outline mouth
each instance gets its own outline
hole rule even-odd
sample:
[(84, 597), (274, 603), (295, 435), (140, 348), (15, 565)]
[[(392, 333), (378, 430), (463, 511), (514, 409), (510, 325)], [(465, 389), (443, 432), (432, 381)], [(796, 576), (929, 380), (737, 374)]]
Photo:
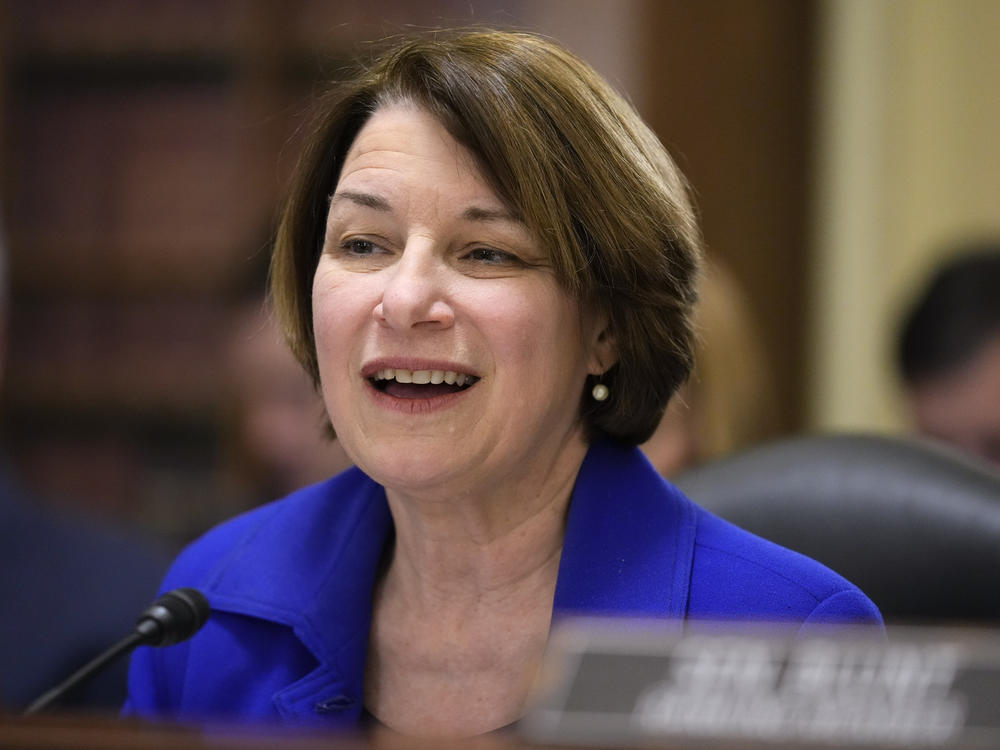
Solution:
[(368, 378), (373, 387), (378, 391), (397, 398), (412, 399), (431, 398), (467, 390), (480, 380), (478, 376), (450, 370), (409, 370), (397, 368), (385, 368), (379, 370)]

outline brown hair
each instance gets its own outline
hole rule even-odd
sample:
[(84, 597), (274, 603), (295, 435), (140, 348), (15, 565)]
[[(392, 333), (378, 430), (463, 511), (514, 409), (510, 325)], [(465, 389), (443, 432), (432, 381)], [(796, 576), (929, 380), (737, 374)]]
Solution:
[(429, 110), (476, 158), (485, 178), (549, 252), (558, 280), (582, 304), (592, 305), (605, 312), (619, 361), (600, 377), (612, 393), (604, 403), (591, 400), (588, 388), (581, 398), (581, 413), (589, 436), (604, 435), (630, 443), (643, 442), (654, 430), (672, 393), (687, 377), (692, 365), (693, 336), (691, 318), (701, 241), (685, 180), (661, 144), (632, 108), (592, 68), (556, 44), (523, 32), (464, 31), (440, 32), (395, 44), (352, 80), (333, 90), (321, 104), (320, 116), (295, 173), (292, 190), (280, 222), (272, 263), (272, 294), (290, 346), (317, 386), (319, 381), (311, 308), (312, 281), (323, 243), (328, 203), (350, 144), (368, 118), (381, 106), (407, 100)]
[(777, 396), (770, 373), (771, 369), (754, 310), (738, 278), (720, 258), (710, 258), (704, 263), (699, 283), (699, 302), (694, 316), (697, 333), (696, 362), (691, 378), (675, 397), (658, 429), (642, 447), (653, 464), (664, 476), (673, 477), (687, 469), (741, 450), (775, 436), (778, 426), (775, 419)]

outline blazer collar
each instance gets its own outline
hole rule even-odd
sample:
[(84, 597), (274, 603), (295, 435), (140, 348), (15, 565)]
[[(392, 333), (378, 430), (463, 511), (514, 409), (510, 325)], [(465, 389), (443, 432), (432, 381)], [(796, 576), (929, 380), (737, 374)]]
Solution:
[[(288, 625), (321, 664), (313, 672), (274, 696), (280, 713), (315, 721), (317, 712), (331, 714), (324, 718), (356, 721), (362, 709), (362, 689), (375, 578), (393, 527), (383, 488), (355, 468), (335, 478), (298, 492), (272, 507), (270, 515), (231, 553), (205, 587), (213, 607)], [(678, 490), (661, 478), (638, 449), (598, 441), (589, 449), (572, 494), (554, 601), (554, 619), (575, 614), (662, 617), (684, 620), (694, 545), (695, 515), (692, 505)]]
[(384, 490), (355, 467), (327, 481), (304, 489), (266, 508), (255, 526), (219, 565), (204, 587), (213, 608), (287, 625), (320, 662), (315, 670), (275, 694), (274, 703), (280, 714), (301, 724), (350, 724), (356, 722), (362, 711), (362, 685), (370, 626), (373, 589), (382, 554), (393, 529)]
[(638, 448), (597, 441), (590, 449), (578, 477), (572, 498), (555, 594), (554, 618), (577, 614), (670, 618), (682, 623), (687, 608), (688, 588), (693, 560), (696, 520), (695, 508), (687, 498), (658, 474)]

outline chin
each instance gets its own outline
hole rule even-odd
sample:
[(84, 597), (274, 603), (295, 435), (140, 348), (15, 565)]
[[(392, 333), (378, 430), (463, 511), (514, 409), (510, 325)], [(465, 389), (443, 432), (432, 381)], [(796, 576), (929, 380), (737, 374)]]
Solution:
[(366, 451), (364, 456), (357, 463), (372, 479), (386, 487), (403, 491), (417, 491), (443, 485), (450, 479), (463, 473), (463, 464), (467, 473), (476, 462), (458, 460), (453, 448), (446, 449), (439, 445), (432, 448), (415, 445), (413, 441), (404, 441), (406, 445), (398, 448), (386, 447), (376, 451)]

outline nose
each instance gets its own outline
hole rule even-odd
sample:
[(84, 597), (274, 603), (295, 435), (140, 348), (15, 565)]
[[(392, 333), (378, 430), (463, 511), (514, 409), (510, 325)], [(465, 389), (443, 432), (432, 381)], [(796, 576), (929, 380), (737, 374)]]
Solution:
[(380, 301), (374, 309), (373, 316), (380, 325), (401, 330), (416, 328), (449, 328), (454, 323), (454, 311), (447, 297), (445, 276), (447, 272), (445, 264), (427, 247), (407, 247), (398, 261), (380, 273), (385, 274), (385, 284)]

